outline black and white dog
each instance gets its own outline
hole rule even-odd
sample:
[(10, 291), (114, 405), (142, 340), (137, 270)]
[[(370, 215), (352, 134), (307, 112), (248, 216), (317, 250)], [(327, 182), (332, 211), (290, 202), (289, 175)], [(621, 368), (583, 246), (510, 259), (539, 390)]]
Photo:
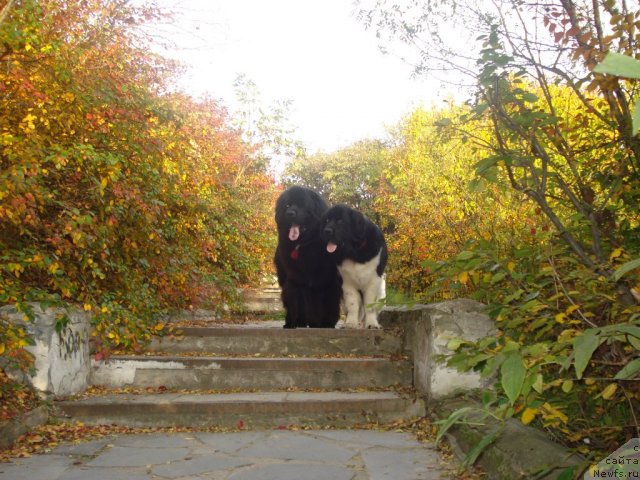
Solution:
[(344, 305), (346, 312), (345, 328), (358, 328), (363, 320), (365, 328), (380, 328), (377, 318), (378, 301), (385, 297), (385, 284), (383, 275), (388, 256), (386, 243), (382, 232), (379, 227), (369, 220), (361, 213), (345, 205), (332, 206), (322, 217), (322, 238), (327, 250), (335, 262), (342, 279), (342, 289)]

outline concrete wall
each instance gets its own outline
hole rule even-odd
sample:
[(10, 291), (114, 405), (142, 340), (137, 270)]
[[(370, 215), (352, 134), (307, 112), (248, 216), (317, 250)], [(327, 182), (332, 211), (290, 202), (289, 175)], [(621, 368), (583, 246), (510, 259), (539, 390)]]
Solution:
[(493, 333), (495, 329), (494, 322), (484, 313), (485, 305), (469, 299), (459, 299), (438, 303), (405, 307), (386, 307), (381, 311), (379, 319), (383, 328), (397, 328), (403, 331), (404, 349), (412, 354), (414, 361), (414, 383), (417, 390), (429, 399), (437, 399), (446, 397), (458, 392), (481, 388), (490, 388), (492, 381), (481, 378), (477, 372), (459, 372), (436, 360), (438, 356), (451, 353), (446, 346), (453, 337), (473, 341)]
[[(496, 328), (493, 322), (484, 312), (484, 305), (468, 299), (459, 299), (440, 303), (394, 308), (384, 308), (380, 315), (380, 322), (384, 328), (397, 328), (403, 336), (404, 350), (412, 353), (414, 360), (414, 382), (417, 390), (427, 398), (432, 420), (443, 420), (460, 407), (482, 410), (482, 405), (471, 396), (464, 395), (464, 391), (492, 388), (493, 379), (483, 379), (475, 372), (464, 373), (448, 368), (436, 359), (439, 355), (448, 354), (447, 344), (453, 337), (473, 341), (494, 333)], [(483, 451), (478, 460), (490, 480), (523, 480), (536, 477), (542, 480), (557, 480), (564, 469), (572, 465), (580, 465), (584, 460), (561, 445), (555, 443), (540, 431), (530, 426), (523, 425), (519, 420), (512, 418), (503, 423), (483, 416), (474, 421), (460, 423), (451, 428), (446, 434), (457, 457), (462, 458), (488, 434), (501, 430), (501, 435)]]
[[(25, 347), (28, 351), (34, 355), (35, 363), (35, 376), (24, 375), (19, 372), (8, 372), (19, 381), (30, 383), (39, 391), (56, 395), (70, 395), (84, 391), (87, 387), (90, 371), (89, 339), (90, 335), (89, 318), (84, 312), (77, 310), (70, 310), (59, 308), (50, 308), (44, 309), (38, 304), (32, 304), (35, 315), (35, 322), (25, 321), (23, 313), (19, 312), (12, 306), (5, 306), (0, 308), (0, 315), (8, 316), (15, 324), (21, 324), (30, 337), (34, 339), (36, 345)], [(59, 333), (55, 330), (56, 321), (64, 315), (68, 315), (69, 321), (65, 328)]]

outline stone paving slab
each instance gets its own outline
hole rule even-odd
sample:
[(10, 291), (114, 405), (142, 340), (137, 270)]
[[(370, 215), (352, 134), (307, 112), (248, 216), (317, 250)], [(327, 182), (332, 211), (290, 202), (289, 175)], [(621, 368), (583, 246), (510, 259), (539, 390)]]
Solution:
[(153, 479), (186, 480), (436, 480), (451, 478), (448, 473), (451, 467), (440, 458), (433, 445), (418, 442), (411, 434), (362, 430), (338, 431), (288, 431), (272, 430), (258, 432), (212, 433), (197, 432), (166, 434), (124, 435), (78, 444), (64, 444), (44, 454), (0, 465), (0, 480), (149, 480)]

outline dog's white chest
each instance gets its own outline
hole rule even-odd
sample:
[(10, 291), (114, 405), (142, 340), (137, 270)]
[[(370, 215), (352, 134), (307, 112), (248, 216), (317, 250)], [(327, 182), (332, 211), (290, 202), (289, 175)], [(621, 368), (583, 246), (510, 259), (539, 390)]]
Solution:
[(379, 278), (376, 271), (380, 261), (381, 251), (374, 257), (365, 263), (359, 263), (349, 259), (344, 260), (338, 267), (339, 272), (344, 282), (352, 285), (359, 290), (364, 289), (373, 280)]

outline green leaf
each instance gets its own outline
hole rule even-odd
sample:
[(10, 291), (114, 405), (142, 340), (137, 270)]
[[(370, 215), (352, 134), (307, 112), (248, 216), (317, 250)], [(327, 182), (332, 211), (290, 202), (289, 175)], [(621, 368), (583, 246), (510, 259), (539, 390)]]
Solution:
[(537, 300), (532, 300), (528, 302), (527, 302), (520, 307), (521, 311), (528, 312), (537, 313), (542, 310), (544, 310), (547, 306), (543, 303)]
[(485, 103), (482, 103), (477, 105), (471, 110), (479, 117), (489, 108), (489, 104)]
[(469, 356), (467, 352), (460, 352), (450, 357), (447, 361), (447, 366), (455, 369), (462, 372), (467, 371), (472, 367), (469, 363)]
[(617, 282), (626, 274), (635, 269), (640, 267), (640, 258), (638, 258), (625, 263), (615, 270), (613, 274), (612, 279)]
[(630, 78), (640, 79), (640, 62), (629, 56), (611, 52), (609, 52), (601, 63), (592, 70), (597, 73), (608, 74)]
[(537, 392), (541, 394), (543, 393), (544, 389), (544, 381), (543, 376), (540, 372), (536, 376), (535, 380), (532, 385), (532, 388)]
[(620, 379), (624, 380), (633, 378), (637, 374), (640, 372), (640, 358), (636, 358), (623, 367), (614, 377), (616, 379)]
[(438, 426), (438, 432), (435, 441), (437, 444), (450, 428), (457, 423), (459, 423), (464, 416), (475, 409), (471, 407), (463, 407), (451, 413), (447, 419), (435, 422)]
[(565, 469), (558, 475), (557, 480), (571, 480), (574, 478), (574, 474), (577, 467), (576, 466), (572, 466)]
[(474, 367), (480, 363), (492, 357), (490, 354), (487, 354), (481, 353), (471, 357), (468, 359), (468, 363), (469, 367), (473, 368)]
[(503, 301), (504, 304), (508, 304), (514, 300), (521, 298), (521, 297), (524, 292), (522, 289), (518, 289), (510, 295), (506, 297)]
[(640, 101), (637, 101), (633, 109), (632, 120), (632, 131), (633, 135), (637, 135), (640, 130)]
[(533, 372), (529, 372), (529, 373), (525, 378), (521, 392), (522, 396), (526, 398), (537, 381), (537, 373)]
[(501, 433), (503, 429), (499, 429), (485, 435), (467, 454), (464, 459), (463, 462), (464, 465), (469, 466), (474, 464), (478, 457), (488, 446), (492, 444)]
[(521, 345), (516, 341), (510, 340), (512, 339), (507, 339), (505, 345), (503, 349), (504, 354), (508, 354), (509, 352), (518, 351), (521, 349)]
[(66, 328), (70, 321), (70, 317), (66, 314), (64, 314), (57, 318), (54, 327), (56, 332), (59, 334)]
[(485, 158), (477, 162), (474, 166), (477, 175), (482, 175), (488, 170), (492, 169), (497, 164), (501, 157), (495, 156), (490, 156), (492, 157)]
[(499, 272), (492, 276), (491, 280), (491, 284), (493, 285), (500, 282), (501, 281), (506, 277), (506, 272)]
[(593, 354), (600, 344), (602, 339), (598, 335), (600, 329), (590, 329), (584, 331), (581, 335), (576, 337), (573, 342), (574, 354), (575, 354), (574, 363), (577, 379), (581, 379), (582, 375), (588, 364)]
[(614, 331), (621, 332), (635, 337), (640, 338), (640, 327), (635, 325), (627, 324), (619, 324), (617, 325), (612, 325)]
[(447, 118), (443, 118), (434, 122), (434, 125), (438, 127), (447, 127), (451, 125), (452, 125), (452, 123), (451, 119)]
[(487, 390), (482, 393), (481, 398), (481, 402), (484, 408), (485, 408), (489, 407), (491, 403), (495, 400), (494, 393), (493, 391)]
[(462, 251), (456, 256), (456, 260), (460, 260), (465, 261), (475, 257), (475, 252), (469, 251)]
[(549, 352), (549, 345), (547, 344), (538, 342), (532, 345), (527, 349), (528, 351), (528, 355), (536, 357), (539, 357), (544, 355)]
[(516, 351), (511, 351), (507, 356), (501, 367), (501, 383), (504, 390), (511, 403), (514, 404), (521, 392), (525, 377), (526, 371), (520, 352)]
[(479, 177), (475, 177), (469, 182), (468, 187), (471, 193), (478, 193), (483, 191), (486, 187), (486, 183), (483, 178)]

